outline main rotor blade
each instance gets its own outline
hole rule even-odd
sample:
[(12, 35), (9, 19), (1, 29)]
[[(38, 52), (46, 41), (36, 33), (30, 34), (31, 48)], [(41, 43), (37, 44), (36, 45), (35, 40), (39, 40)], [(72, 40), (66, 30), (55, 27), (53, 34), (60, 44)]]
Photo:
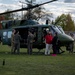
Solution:
[(0, 13), (0, 15), (11, 13), (21, 11), (32, 9), (40, 6), (45, 4), (50, 3), (58, 0), (53, 0), (51, 1), (46, 2), (44, 3), (35, 5), (30, 7), (19, 9), (15, 10), (2, 13)]

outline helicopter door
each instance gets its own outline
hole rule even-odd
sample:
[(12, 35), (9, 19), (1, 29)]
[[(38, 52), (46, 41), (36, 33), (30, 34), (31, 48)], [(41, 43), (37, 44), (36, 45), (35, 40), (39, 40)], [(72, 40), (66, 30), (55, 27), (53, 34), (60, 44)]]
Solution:
[(3, 32), (2, 43), (4, 45), (6, 45), (8, 41), (7, 35), (7, 31), (5, 31)]
[(12, 31), (5, 31), (4, 30), (3, 35), (2, 41), (3, 45), (11, 45), (11, 37)]

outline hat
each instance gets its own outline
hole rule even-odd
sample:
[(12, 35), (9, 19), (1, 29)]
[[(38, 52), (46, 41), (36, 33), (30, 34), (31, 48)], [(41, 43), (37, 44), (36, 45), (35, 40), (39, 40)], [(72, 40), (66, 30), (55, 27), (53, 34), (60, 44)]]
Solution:
[(47, 31), (49, 31), (48, 27), (46, 30)]

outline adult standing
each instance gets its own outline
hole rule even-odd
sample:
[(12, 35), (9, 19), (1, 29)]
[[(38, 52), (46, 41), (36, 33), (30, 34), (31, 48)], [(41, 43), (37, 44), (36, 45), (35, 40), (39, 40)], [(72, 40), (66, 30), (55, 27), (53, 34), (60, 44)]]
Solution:
[(73, 33), (70, 33), (70, 35), (74, 40), (74, 42), (69, 46), (71, 46), (71, 50), (68, 52), (72, 52), (73, 54), (74, 48), (74, 44), (75, 40), (74, 35)]
[(50, 51), (52, 47), (52, 43), (51, 45), (53, 37), (52, 36), (51, 32), (47, 32), (47, 35), (45, 37), (46, 48), (45, 51), (45, 55), (50, 55)]
[(27, 42), (28, 51), (27, 51), (30, 56), (32, 53), (32, 48), (33, 44), (34, 36), (31, 31), (28, 31), (28, 35)]
[(1, 35), (0, 37), (0, 45), (1, 43)]
[(15, 28), (12, 32), (11, 37), (11, 55), (14, 51), (14, 37), (16, 29), (15, 31)]
[(17, 54), (21, 53), (20, 52), (20, 44), (21, 36), (19, 35), (19, 31), (16, 31), (14, 37), (14, 52), (15, 54), (17, 49)]
[(58, 50), (57, 52), (57, 47), (58, 37), (56, 32), (53, 38), (52, 42), (53, 54), (57, 54)]

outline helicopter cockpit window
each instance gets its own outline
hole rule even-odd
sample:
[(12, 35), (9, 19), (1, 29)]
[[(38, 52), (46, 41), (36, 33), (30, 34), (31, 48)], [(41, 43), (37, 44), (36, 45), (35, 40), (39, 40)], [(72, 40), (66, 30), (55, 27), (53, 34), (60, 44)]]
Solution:
[(58, 28), (61, 32), (61, 33), (65, 34), (65, 33), (62, 28), (61, 26), (57, 26)]
[(61, 33), (61, 31), (59, 30), (57, 26), (53, 26), (53, 28), (56, 32)]

